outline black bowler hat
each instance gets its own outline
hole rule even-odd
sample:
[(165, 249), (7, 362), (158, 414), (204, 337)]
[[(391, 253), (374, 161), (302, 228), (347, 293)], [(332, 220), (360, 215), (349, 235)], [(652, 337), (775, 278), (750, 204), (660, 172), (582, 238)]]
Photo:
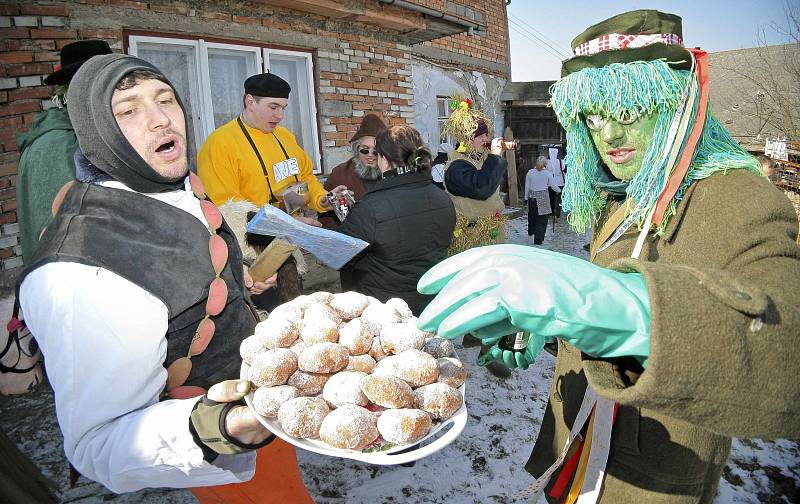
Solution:
[(61, 63), (55, 67), (57, 69), (43, 80), (46, 85), (67, 84), (82, 64), (94, 56), (98, 55), (111, 54), (112, 50), (107, 42), (100, 40), (82, 40), (67, 45), (62, 48), (60, 55)]
[(288, 99), (291, 89), (290, 84), (277, 75), (268, 72), (254, 75), (247, 78), (244, 83), (244, 90), (246, 94), (260, 97), (283, 98)]

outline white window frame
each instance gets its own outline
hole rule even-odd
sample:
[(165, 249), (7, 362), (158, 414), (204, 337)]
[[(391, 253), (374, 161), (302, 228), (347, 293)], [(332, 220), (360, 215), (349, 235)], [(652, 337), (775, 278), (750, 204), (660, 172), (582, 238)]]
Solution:
[[(446, 142), (452, 146), (454, 146), (454, 140), (450, 134), (446, 135), (446, 138), (443, 138), (442, 120), (446, 121), (449, 117), (449, 104), (451, 98), (446, 96), (436, 96), (436, 107), (438, 136), (436, 148), (438, 148), (441, 143)], [(442, 100), (445, 105), (445, 112), (448, 114), (444, 116), (439, 116), (439, 105)]]
[(256, 71), (263, 68), (263, 62), (260, 49), (259, 47), (249, 46), (235, 44), (208, 42), (200, 39), (200, 69), (201, 91), (203, 95), (203, 102), (204, 142), (209, 134), (215, 130), (209, 66), (208, 61), (208, 49), (218, 49), (238, 51), (252, 53), (255, 58), (255, 67)]
[(128, 53), (134, 56), (138, 56), (138, 44), (146, 43), (195, 47), (195, 64), (198, 70), (199, 78), (198, 103), (192, 103), (195, 111), (200, 114), (199, 121), (202, 130), (200, 136), (203, 142), (215, 130), (211, 90), (211, 82), (209, 72), (208, 55), (209, 49), (219, 49), (248, 52), (254, 55), (257, 69), (265, 73), (269, 68), (269, 54), (283, 55), (304, 59), (307, 76), (307, 94), (303, 94), (300, 100), (301, 107), (309, 112), (301, 115), (302, 129), (310, 131), (312, 145), (303, 147), (313, 162), (314, 172), (318, 174), (322, 172), (322, 164), (315, 94), (312, 52), (294, 51), (231, 43), (208, 42), (203, 39), (188, 39), (141, 35), (128, 35)]
[[(150, 43), (191, 47), (195, 49), (194, 53), (195, 57), (195, 64), (199, 74), (202, 74), (200, 55), (199, 40), (176, 38), (160, 37), (138, 36), (131, 35), (128, 39), (128, 51), (130, 55), (138, 56), (138, 43)], [(200, 133), (200, 139), (204, 142), (209, 133), (206, 132), (207, 128), (207, 124), (203, 108), (205, 101), (202, 85), (198, 92), (199, 92), (197, 107), (192, 110), (200, 115), (199, 120), (203, 129)], [(199, 144), (195, 149), (199, 149)], [(181, 98), (186, 100), (186, 97)]]
[(319, 143), (319, 137), (317, 121), (317, 112), (315, 96), (313, 65), (313, 58), (311, 53), (292, 51), (270, 48), (263, 48), (263, 59), (265, 72), (269, 70), (270, 54), (283, 55), (304, 59), (308, 78), (307, 81), (307, 93), (303, 94), (300, 103), (300, 107), (309, 110), (309, 115), (301, 114), (301, 122), (303, 129), (307, 128), (310, 132), (313, 150), (311, 156), (315, 169), (315, 173), (321, 173), (321, 151)]

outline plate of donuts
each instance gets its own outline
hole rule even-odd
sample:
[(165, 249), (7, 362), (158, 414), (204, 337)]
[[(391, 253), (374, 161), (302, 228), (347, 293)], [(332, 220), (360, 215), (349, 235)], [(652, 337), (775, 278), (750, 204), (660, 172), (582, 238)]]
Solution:
[(255, 334), (245, 339), (239, 348), (242, 359), (241, 378), (250, 380), (255, 387), (244, 399), (266, 428), (285, 441), (312, 452), (384, 465), (407, 463), (435, 453), (454, 441), (464, 429), (468, 416), (464, 399), (467, 370), (458, 358), (451, 342), (419, 330), (415, 318), (403, 300), (394, 297), (385, 303), (357, 292), (332, 293), (318, 292), (299, 297), (274, 309), (267, 318), (256, 326)]

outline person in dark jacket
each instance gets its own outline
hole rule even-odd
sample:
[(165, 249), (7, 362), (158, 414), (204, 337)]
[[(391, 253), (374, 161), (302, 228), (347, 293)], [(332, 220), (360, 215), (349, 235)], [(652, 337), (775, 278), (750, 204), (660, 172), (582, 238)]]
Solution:
[(376, 137), (376, 147), (382, 178), (354, 207), (338, 231), (370, 242), (370, 247), (347, 265), (353, 284), (341, 286), (343, 290), (353, 290), (373, 296), (383, 302), (395, 296), (405, 300), (415, 315), (419, 314), (432, 297), (417, 293), (416, 286), (422, 273), (445, 258), (452, 237), (456, 219), (454, 205), (448, 196), (431, 183), (430, 174), (432, 155), (423, 145), (419, 132), (408, 126), (393, 126)]

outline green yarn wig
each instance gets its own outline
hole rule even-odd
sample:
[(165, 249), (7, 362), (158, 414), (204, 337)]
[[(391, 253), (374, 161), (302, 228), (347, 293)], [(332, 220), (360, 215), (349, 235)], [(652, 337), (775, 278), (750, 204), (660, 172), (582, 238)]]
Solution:
[[(563, 207), (569, 214), (569, 223), (576, 232), (582, 233), (595, 222), (605, 204), (605, 199), (592, 182), (602, 163), (583, 118), (588, 114), (597, 114), (616, 119), (634, 110), (643, 116), (653, 113), (658, 114), (653, 139), (642, 160), (642, 167), (628, 184), (627, 197), (634, 200), (639, 207), (649, 210), (655, 206), (668, 170), (663, 154), (670, 126), (691, 78), (695, 78), (689, 71), (672, 69), (663, 59), (628, 63), (612, 63), (599, 68), (585, 68), (564, 77), (551, 86), (551, 104), (559, 121), (566, 130), (567, 149), (566, 162), (568, 172), (562, 198)], [(757, 174), (761, 173), (758, 161), (739, 146), (709, 112), (689, 170), (678, 192), (668, 208), (657, 234), (662, 233), (686, 189), (693, 181), (705, 178), (715, 172), (733, 169), (746, 169)], [(648, 212), (643, 212), (636, 223), (641, 227)]]

